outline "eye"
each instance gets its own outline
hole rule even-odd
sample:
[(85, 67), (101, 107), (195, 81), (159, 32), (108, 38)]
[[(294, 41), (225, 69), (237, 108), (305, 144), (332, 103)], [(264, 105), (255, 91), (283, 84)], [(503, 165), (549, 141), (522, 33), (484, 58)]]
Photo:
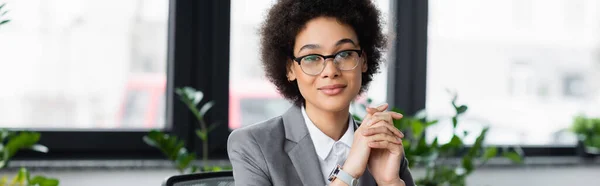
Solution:
[(339, 52), (337, 55), (337, 56), (342, 58), (346, 58), (352, 55), (351, 52), (352, 51), (341, 51), (343, 52)]
[(306, 57), (302, 58), (302, 61), (305, 62), (309, 63), (319, 61), (320, 57), (321, 56), (314, 55), (310, 55), (308, 56), (304, 56)]

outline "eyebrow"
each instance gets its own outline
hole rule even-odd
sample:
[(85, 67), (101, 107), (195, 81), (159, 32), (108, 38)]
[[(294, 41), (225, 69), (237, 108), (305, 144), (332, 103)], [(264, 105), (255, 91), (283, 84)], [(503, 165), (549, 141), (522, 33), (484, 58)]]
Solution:
[[(338, 46), (347, 43), (349, 43), (355, 46), (356, 46), (356, 43), (352, 40), (348, 38), (343, 38), (345, 39), (342, 39), (337, 42), (336, 42), (335, 46)], [(299, 51), (300, 52), (305, 49), (313, 49), (320, 48), (320, 45), (314, 44), (308, 44), (303, 46), (302, 46)]]

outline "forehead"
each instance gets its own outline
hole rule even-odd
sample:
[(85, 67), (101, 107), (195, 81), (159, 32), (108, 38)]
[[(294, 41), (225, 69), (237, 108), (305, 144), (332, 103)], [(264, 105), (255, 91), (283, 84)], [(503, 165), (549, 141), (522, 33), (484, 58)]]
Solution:
[(311, 20), (306, 23), (304, 28), (299, 32), (295, 39), (294, 52), (298, 52), (302, 46), (307, 45), (317, 45), (321, 48), (326, 49), (335, 48), (337, 43), (341, 40), (345, 39), (349, 39), (358, 45), (358, 40), (354, 29), (350, 26), (339, 21), (335, 18), (329, 17), (319, 17)]

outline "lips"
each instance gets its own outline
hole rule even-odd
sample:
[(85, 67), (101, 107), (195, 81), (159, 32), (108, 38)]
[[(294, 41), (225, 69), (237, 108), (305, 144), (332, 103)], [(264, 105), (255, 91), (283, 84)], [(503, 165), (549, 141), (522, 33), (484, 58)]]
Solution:
[(327, 95), (331, 96), (336, 95), (342, 92), (346, 87), (346, 85), (340, 84), (335, 84), (333, 85), (329, 85), (318, 88), (318, 90)]

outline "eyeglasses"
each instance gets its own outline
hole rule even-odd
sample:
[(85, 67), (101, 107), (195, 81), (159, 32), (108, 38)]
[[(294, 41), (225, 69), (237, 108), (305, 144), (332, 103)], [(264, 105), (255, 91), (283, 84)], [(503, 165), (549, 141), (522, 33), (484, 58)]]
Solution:
[(337, 69), (344, 71), (352, 70), (358, 66), (362, 52), (362, 50), (344, 50), (338, 52), (335, 54), (326, 56), (318, 54), (311, 54), (299, 57), (293, 57), (293, 60), (297, 62), (300, 66), (302, 70), (305, 74), (312, 75), (317, 75), (321, 73), (324, 69), (326, 65), (326, 60), (329, 58), (333, 58), (333, 62)]

